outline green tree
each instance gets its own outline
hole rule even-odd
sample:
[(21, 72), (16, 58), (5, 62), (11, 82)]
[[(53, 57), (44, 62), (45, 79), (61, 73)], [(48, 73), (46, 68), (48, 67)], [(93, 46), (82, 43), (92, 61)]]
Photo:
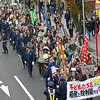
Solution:
[[(67, 2), (68, 7), (69, 6), (71, 13), (71, 15), (73, 19), (74, 23), (76, 26), (80, 34), (81, 30), (81, 27), (80, 27), (82, 24), (83, 15), (81, 14), (83, 14), (82, 11), (82, 0), (66, 0)], [(93, 4), (92, 2), (85, 2), (85, 13), (88, 12), (89, 13), (91, 8)]]

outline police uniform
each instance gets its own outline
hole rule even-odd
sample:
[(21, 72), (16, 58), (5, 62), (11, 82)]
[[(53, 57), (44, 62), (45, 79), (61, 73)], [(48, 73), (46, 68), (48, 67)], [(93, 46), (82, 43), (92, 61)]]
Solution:
[(46, 95), (47, 99), (45, 100), (57, 100), (57, 95), (59, 95), (59, 91), (60, 92), (58, 88), (54, 88), (54, 84), (53, 81), (49, 81), (48, 83), (48, 87), (43, 93)]
[[(54, 87), (57, 87), (55, 86), (59, 85), (61, 77), (61, 73), (59, 76), (56, 72), (55, 76), (53, 76)], [(60, 73), (60, 68), (56, 70), (56, 71)]]
[(29, 48), (31, 47), (26, 47), (30, 49), (28, 52), (26, 49), (25, 55), (25, 59), (28, 69), (28, 71), (31, 78), (32, 76), (32, 72), (35, 59), (35, 55), (34, 52)]
[(60, 95), (58, 100), (66, 100), (67, 98), (67, 83), (64, 78), (64, 77), (61, 76), (59, 87), (60, 91)]
[(1, 30), (2, 34), (2, 39), (1, 37), (2, 42), (2, 46), (4, 51), (3, 53), (7, 53), (8, 54), (7, 41), (7, 33), (6, 35), (4, 30)]
[(22, 44), (20, 43), (25, 41), (25, 37), (24, 36), (20, 36), (20, 34), (17, 39), (17, 45), (16, 50), (18, 54), (19, 52), (18, 53), (19, 50), (19, 46)]
[[(50, 67), (49, 67), (45, 68), (45, 69), (44, 73), (43, 78), (45, 78), (45, 83), (47, 89), (47, 85), (48, 81), (52, 80), (52, 72)], [(48, 66), (48, 65), (47, 64), (47, 66)]]
[(22, 62), (25, 69), (25, 58), (26, 46), (24, 45), (20, 45), (19, 48), (19, 53), (21, 57)]
[(16, 36), (17, 36), (15, 32), (13, 32), (12, 37), (12, 42), (14, 51), (15, 50), (16, 44)]

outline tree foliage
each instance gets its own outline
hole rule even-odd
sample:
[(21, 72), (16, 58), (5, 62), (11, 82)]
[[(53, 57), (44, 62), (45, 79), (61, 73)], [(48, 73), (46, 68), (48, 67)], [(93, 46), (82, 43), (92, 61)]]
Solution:
[[(70, 9), (72, 17), (76, 26), (78, 24), (81, 22), (78, 23), (79, 19), (78, 21), (78, 15), (80, 15), (80, 22), (83, 18), (82, 17), (82, 0), (66, 0), (67, 2), (67, 4)], [(85, 12), (88, 12), (89, 13), (92, 6), (92, 2), (86, 2), (85, 5)]]

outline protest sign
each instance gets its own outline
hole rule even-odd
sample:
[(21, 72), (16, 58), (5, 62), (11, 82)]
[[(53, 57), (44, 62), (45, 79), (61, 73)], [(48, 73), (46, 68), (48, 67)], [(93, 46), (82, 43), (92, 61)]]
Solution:
[(54, 66), (51, 67), (52, 73), (52, 77), (55, 76), (56, 72), (56, 69), (58, 69)]
[(82, 82), (73, 81), (75, 82), (71, 81), (73, 82), (68, 82), (67, 85), (67, 100), (79, 100), (93, 97), (100, 96), (100, 75), (99, 77), (95, 77)]

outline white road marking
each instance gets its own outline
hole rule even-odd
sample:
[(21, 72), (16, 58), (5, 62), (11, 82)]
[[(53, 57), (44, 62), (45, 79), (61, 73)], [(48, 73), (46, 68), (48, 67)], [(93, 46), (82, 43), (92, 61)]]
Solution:
[(14, 77), (19, 84), (28, 96), (31, 100), (35, 100), (29, 92), (25, 87), (22, 82), (21, 82), (17, 76), (14, 76)]
[(10, 98), (10, 93), (8, 87), (8, 86), (3, 85), (0, 87)]
[(1, 82), (0, 80), (0, 84), (3, 84), (2, 80)]

